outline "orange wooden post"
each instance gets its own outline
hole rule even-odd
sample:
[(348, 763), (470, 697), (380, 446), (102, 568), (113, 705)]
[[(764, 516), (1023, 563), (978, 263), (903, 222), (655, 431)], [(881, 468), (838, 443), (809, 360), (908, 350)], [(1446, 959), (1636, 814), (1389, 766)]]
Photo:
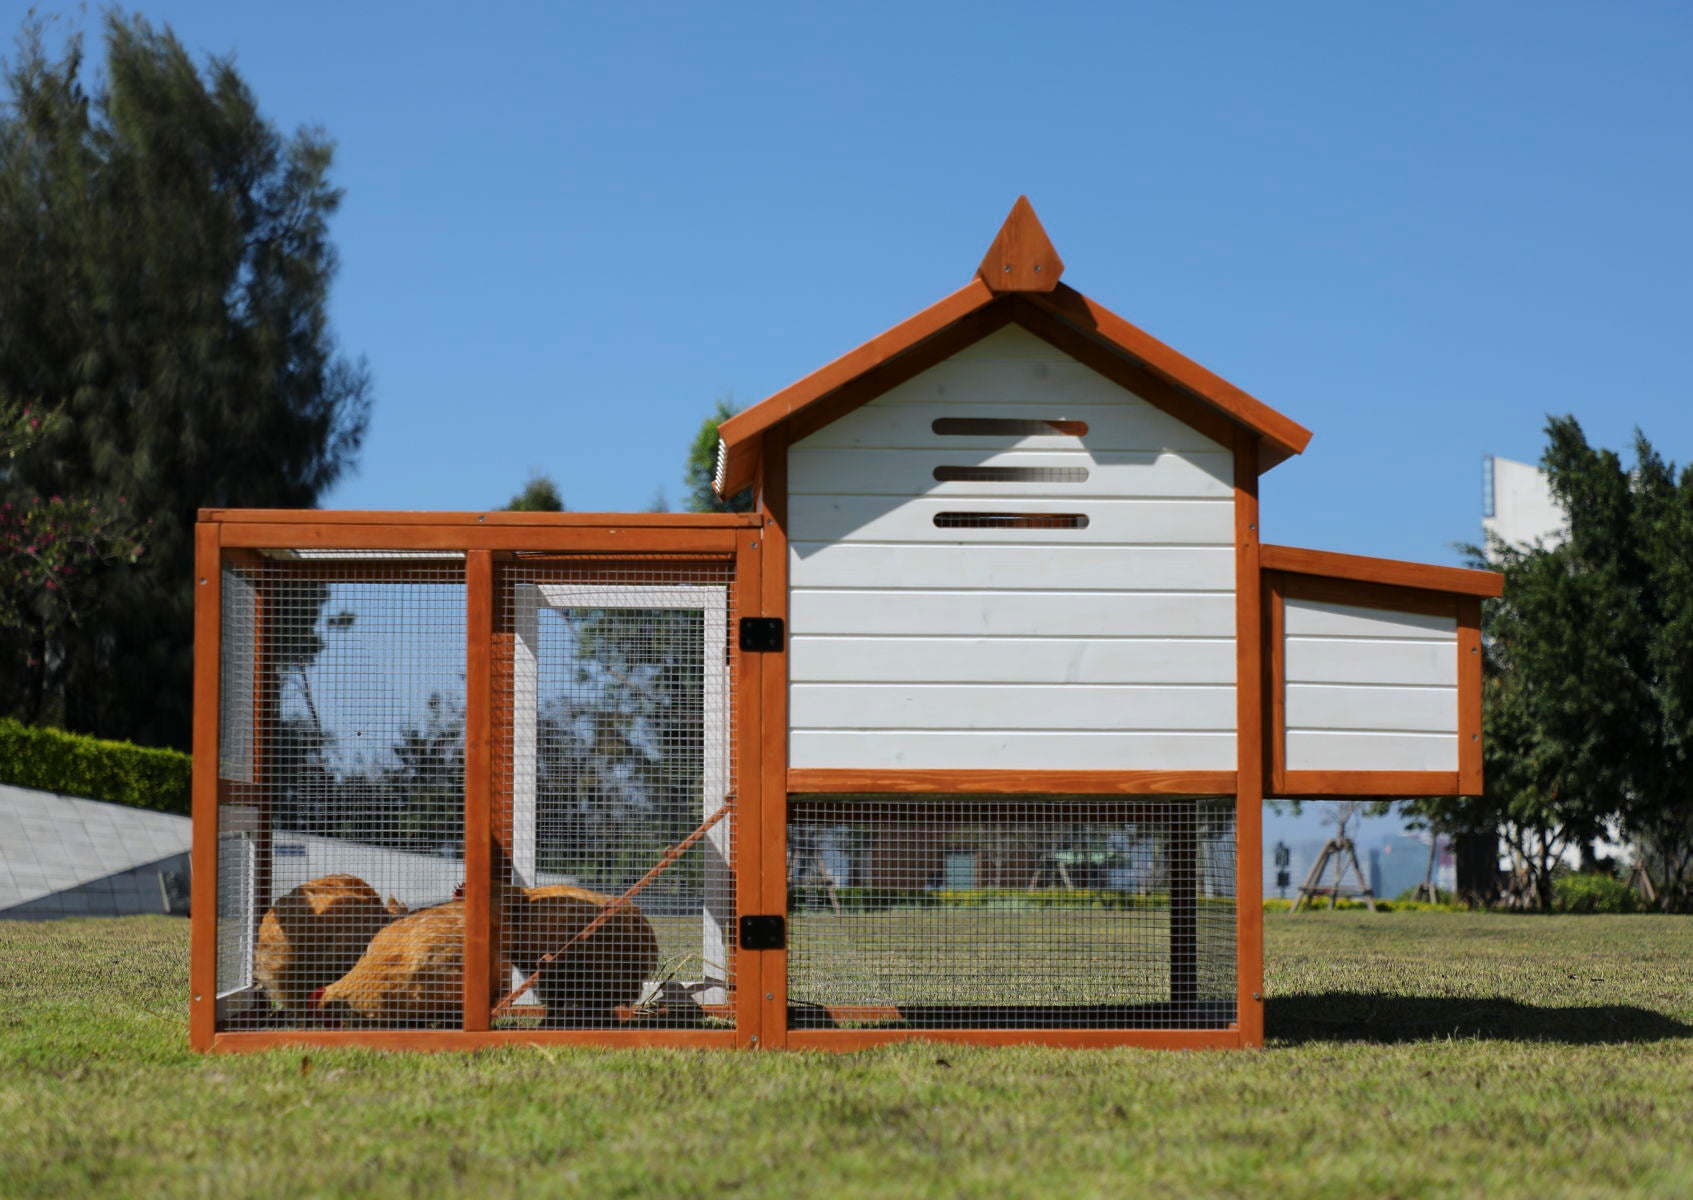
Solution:
[[(731, 651), (737, 672), (732, 683), (734, 722), (731, 777), (736, 806), (731, 825), (730, 854), (735, 900), (735, 920), (729, 934), (727, 973), (735, 1015), (737, 1046), (745, 1048), (763, 1044), (765, 1004), (761, 953), (740, 951), (738, 944), (739, 916), (760, 912), (762, 853), (761, 828), (765, 778), (763, 756), (763, 657), (738, 650)], [(734, 573), (735, 596), (732, 611), (740, 615), (757, 614), (762, 603), (763, 557), (763, 530), (756, 528), (744, 530), (739, 540)], [(736, 630), (731, 628), (727, 636), (736, 638)]]
[(217, 1026), (218, 813), (220, 640), (221, 628), (220, 526), (202, 521), (195, 529), (195, 658), (194, 662), (191, 886), (190, 1043), (197, 1050), (211, 1049)]
[[(759, 611), (763, 616), (783, 618), (787, 632), (782, 651), (759, 654), (761, 679), (761, 786), (758, 825), (751, 832), (760, 839), (757, 912), (787, 914), (787, 879), (788, 651), (793, 631), (788, 620), (787, 441), (780, 436), (764, 438), (759, 485), (760, 501), (766, 519), (759, 538), (762, 560)], [(760, 1044), (767, 1048), (786, 1047), (788, 1031), (788, 949), (759, 951), (763, 1005)]]
[(1264, 732), (1264, 667), (1259, 515), (1259, 446), (1256, 434), (1244, 429), (1236, 434), (1234, 460), (1235, 496), (1237, 687), (1236, 868), (1237, 1018), (1242, 1046), (1262, 1046), (1264, 1038), (1263, 976), (1262, 827), (1265, 763)]
[(464, 899), (465, 930), (462, 1022), (465, 1031), (484, 1031), (490, 1028), (490, 995), (493, 990), (491, 940), (494, 912), (492, 859), (493, 773), (493, 692), (494, 578), (493, 553), (487, 549), (466, 551), (467, 649), (464, 803), (465, 884)]
[(1457, 600), (1458, 703), (1459, 767), (1457, 789), (1460, 794), (1478, 796), (1483, 793), (1482, 698), (1483, 668), (1481, 638), (1481, 599), (1467, 595)]

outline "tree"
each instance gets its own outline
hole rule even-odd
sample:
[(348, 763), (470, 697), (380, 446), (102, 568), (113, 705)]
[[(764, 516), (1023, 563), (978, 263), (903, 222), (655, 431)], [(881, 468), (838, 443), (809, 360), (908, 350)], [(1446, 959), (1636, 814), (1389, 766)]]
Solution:
[(689, 449), (684, 480), (688, 510), (694, 512), (746, 512), (752, 509), (752, 496), (750, 488), (727, 499), (719, 498), (711, 485), (715, 474), (719, 439), (717, 430), (723, 422), (734, 415), (735, 411), (728, 397), (720, 397), (714, 403), (713, 411), (702, 423)]
[(1552, 907), (1552, 876), (1566, 850), (1586, 848), (1613, 827), (1632, 837), (1653, 861), (1667, 905), (1693, 903), (1693, 820), (1686, 803), (1688, 770), (1693, 761), (1693, 667), (1686, 650), (1693, 631), (1693, 473), (1664, 462), (1643, 435), (1636, 434), (1634, 468), (1612, 451), (1591, 448), (1574, 417), (1550, 419), (1545, 464), (1554, 496), (1569, 519), (1567, 538), (1557, 545), (1523, 548), (1496, 542), (1471, 556), (1506, 573), (1505, 594), (1484, 607), (1486, 797), (1418, 801), (1412, 810), (1447, 833), (1496, 827), (1528, 874), (1531, 900), (1543, 909)]
[(566, 508), (556, 484), (548, 475), (533, 473), (524, 487), (502, 510), (510, 512), (565, 512)]
[(307, 507), (352, 464), (367, 425), (369, 373), (338, 355), (325, 310), (337, 260), (327, 230), (341, 194), (328, 183), (333, 146), (319, 130), (282, 135), (268, 122), (230, 60), (213, 58), (200, 68), (171, 32), (114, 12), (104, 20), (105, 69), (97, 85), (86, 87), (82, 39), (75, 34), (52, 56), (40, 23), (27, 24), (4, 74), (6, 94), (0, 112), (0, 422), (26, 408), (62, 413), (64, 419), (9, 461), (0, 494), (16, 511), (37, 512), (57, 495), (108, 513), (126, 510), (145, 527), (146, 552), (122, 570), (108, 571), (77, 621), (52, 624), (36, 612), (21, 630), (0, 631), (0, 712), (149, 744), (188, 744), (191, 688), (193, 523), (199, 506)]

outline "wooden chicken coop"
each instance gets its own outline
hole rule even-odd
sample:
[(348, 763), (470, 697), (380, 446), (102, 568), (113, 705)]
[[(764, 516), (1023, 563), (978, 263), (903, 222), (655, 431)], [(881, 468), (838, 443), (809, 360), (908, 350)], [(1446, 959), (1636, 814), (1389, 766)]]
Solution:
[(427, 1049), (538, 1041), (845, 1049), (905, 1038), (1189, 1048), (1262, 1044), (1261, 808), (1264, 798), (1470, 794), (1481, 789), (1479, 605), (1501, 589), (1495, 574), (1270, 545), (1260, 539), (1258, 477), (1306, 447), (1308, 431), (1060, 281), (1065, 267), (1021, 198), (966, 286), (722, 425), (716, 489), (753, 498), (746, 515), (203, 511), (198, 536), (192, 1043), (203, 1050), (352, 1042)]

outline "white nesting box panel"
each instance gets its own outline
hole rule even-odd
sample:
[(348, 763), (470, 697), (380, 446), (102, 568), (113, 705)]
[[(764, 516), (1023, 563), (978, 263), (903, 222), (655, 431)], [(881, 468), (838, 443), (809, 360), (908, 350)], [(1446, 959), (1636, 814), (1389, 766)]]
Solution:
[(1008, 326), (790, 447), (788, 466), (790, 563), (790, 766), (802, 769), (1233, 770), (1236, 750), (1232, 452), (1016, 326)]
[(1293, 771), (1458, 771), (1458, 658), (1456, 616), (1407, 613), (1288, 597), (1285, 604), (1286, 769)]

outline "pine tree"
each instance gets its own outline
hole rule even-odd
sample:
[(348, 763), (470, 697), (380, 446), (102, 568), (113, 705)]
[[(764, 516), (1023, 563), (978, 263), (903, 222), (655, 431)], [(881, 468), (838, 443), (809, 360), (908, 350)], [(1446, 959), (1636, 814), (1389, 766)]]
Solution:
[(717, 496), (712, 485), (715, 472), (718, 447), (718, 426), (736, 413), (728, 398), (720, 397), (714, 403), (712, 412), (702, 423), (689, 449), (684, 480), (688, 509), (693, 512), (746, 512), (752, 509), (752, 496), (749, 488), (725, 500)]
[(0, 633), (0, 712), (151, 744), (186, 745), (189, 733), (193, 525), (198, 507), (307, 507), (352, 464), (367, 424), (369, 373), (337, 353), (325, 307), (337, 260), (327, 232), (341, 195), (328, 181), (333, 146), (320, 130), (279, 134), (229, 60), (213, 58), (199, 67), (172, 32), (114, 12), (104, 20), (104, 77), (89, 90), (80, 36), (50, 55), (41, 24), (28, 24), (4, 76), (6, 95), (0, 114), (0, 420), (27, 407), (63, 414), (52, 433), (13, 458), (0, 484), (4, 499), (24, 508), (71, 495), (109, 512), (121, 509), (143, 530), (144, 554), (103, 578), (97, 605), (73, 626)]

